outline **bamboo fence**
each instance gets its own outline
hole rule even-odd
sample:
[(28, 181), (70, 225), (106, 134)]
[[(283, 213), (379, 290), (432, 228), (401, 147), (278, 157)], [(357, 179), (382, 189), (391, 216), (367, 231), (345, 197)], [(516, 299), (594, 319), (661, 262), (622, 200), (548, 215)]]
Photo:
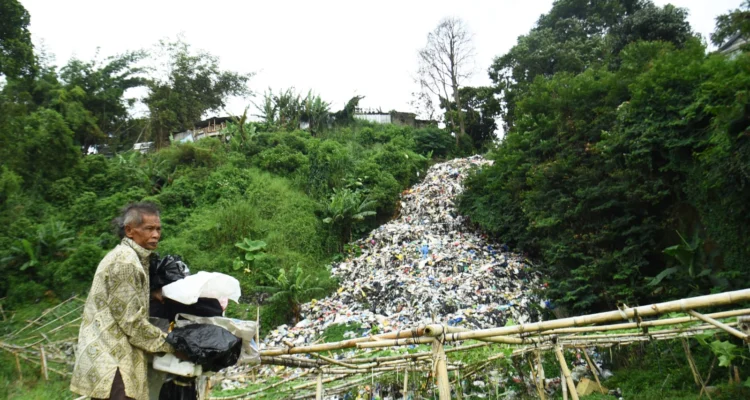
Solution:
[[(330, 343), (295, 346), (289, 343), (284, 347), (262, 349), (261, 365), (283, 366), (284, 373), (293, 375), (280, 381), (263, 385), (260, 380), (246, 393), (209, 399), (222, 400), (262, 397), (268, 391), (285, 393), (288, 398), (322, 398), (327, 394), (339, 393), (372, 381), (377, 377), (403, 373), (404, 390), (408, 389), (409, 374), (427, 374), (440, 400), (453, 398), (449, 371), (456, 377), (453, 383), (481, 372), (496, 359), (516, 360), (516, 367), (527, 361), (531, 370), (531, 379), (540, 398), (544, 398), (544, 392), (539, 383), (544, 381), (544, 374), (539, 355), (544, 352), (554, 353), (560, 365), (562, 385), (574, 400), (578, 397), (565, 357), (566, 351), (597, 346), (602, 347), (665, 340), (681, 340), (708, 332), (719, 332), (728, 334), (750, 343), (750, 337), (745, 331), (750, 314), (749, 307), (710, 313), (698, 313), (700, 309), (742, 305), (750, 301), (750, 289), (734, 291), (568, 318), (487, 329), (471, 330), (438, 324), (420, 325), (410, 329)], [(38, 318), (29, 321), (20, 329), (0, 338), (0, 350), (14, 354), (20, 374), (20, 359), (39, 366), (44, 377), (50, 372), (69, 377), (73, 359), (64, 350), (75, 342), (83, 304), (82, 300), (74, 297), (42, 313)], [(475, 364), (465, 364), (452, 356), (479, 348), (498, 351)], [(372, 354), (377, 349), (396, 349), (416, 345), (429, 345), (429, 351), (403, 352), (396, 355), (378, 356)], [(350, 348), (357, 356), (345, 358), (333, 356), (330, 352)], [(599, 374), (584, 351), (600, 390)], [(211, 382), (238, 377), (235, 371), (233, 376), (215, 375)], [(245, 375), (255, 374), (257, 368), (247, 367)], [(675, 312), (682, 315), (652, 319)], [(295, 372), (297, 368), (307, 369), (307, 372)], [(463, 344), (468, 339), (479, 343)]]
[[(471, 330), (438, 324), (422, 325), (405, 330), (337, 342), (266, 349), (261, 351), (264, 362), (271, 356), (277, 365), (285, 365), (283, 360), (299, 360), (299, 355), (307, 355), (308, 362), (315, 362), (314, 380), (301, 376), (286, 381), (288, 396), (295, 399), (312, 398), (341, 392), (368, 382), (371, 375), (402, 371), (423, 372), (433, 379), (440, 400), (453, 398), (447, 371), (460, 372), (464, 379), (481, 371), (495, 360), (521, 358), (529, 354), (535, 357), (536, 369), (528, 359), (532, 374), (531, 379), (540, 398), (546, 398), (540, 383), (545, 381), (540, 359), (541, 352), (553, 352), (560, 365), (562, 384), (568, 396), (578, 400), (578, 395), (565, 358), (565, 350), (626, 345), (647, 341), (678, 340), (709, 332), (723, 332), (749, 342), (748, 334), (737, 328), (738, 322), (725, 320), (750, 315), (750, 309), (746, 308), (703, 314), (697, 313), (698, 309), (737, 305), (750, 301), (750, 289), (745, 289), (582, 316), (489, 329)], [(398, 355), (368, 357), (366, 353), (355, 358), (339, 359), (323, 356), (318, 353), (347, 349), (373, 349), (396, 348), (420, 344), (430, 346), (432, 350)], [(452, 360), (448, 355), (499, 344), (513, 350), (499, 352), (474, 365), (466, 365)], [(584, 350), (585, 357), (600, 390), (599, 373)], [(645, 320), (644, 318), (663, 316), (671, 313), (681, 313), (679, 317)], [(365, 375), (333, 387), (326, 384)], [(247, 394), (249, 396), (263, 393), (266, 387)], [(484, 342), (467, 345), (460, 345), (465, 340)], [(300, 393), (300, 389), (315, 387), (315, 390)], [(308, 380), (303, 384), (291, 384), (304, 379)], [(408, 374), (404, 374), (404, 382), (408, 382)]]

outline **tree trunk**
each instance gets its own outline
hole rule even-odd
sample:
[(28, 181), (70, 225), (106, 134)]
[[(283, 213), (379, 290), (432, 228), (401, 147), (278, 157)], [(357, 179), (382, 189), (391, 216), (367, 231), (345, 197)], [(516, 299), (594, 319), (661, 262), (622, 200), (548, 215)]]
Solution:
[[(461, 113), (462, 107), (460, 103), (459, 89), (457, 81), (454, 76), (453, 78), (452, 86), (453, 92), (454, 101), (456, 104), (456, 110), (458, 114), (459, 123), (460, 127), (460, 134), (461, 136), (465, 135), (465, 124), (462, 112)], [(458, 141), (458, 135), (457, 138)]]

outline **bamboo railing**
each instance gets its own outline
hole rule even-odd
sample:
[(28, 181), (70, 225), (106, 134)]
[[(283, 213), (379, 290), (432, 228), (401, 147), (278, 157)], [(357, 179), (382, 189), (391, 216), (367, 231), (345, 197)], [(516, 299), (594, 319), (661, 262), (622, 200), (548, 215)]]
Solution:
[[(427, 373), (433, 380), (440, 399), (451, 399), (450, 371), (465, 378), (482, 371), (493, 361), (506, 358), (528, 362), (532, 371), (531, 377), (540, 393), (539, 380), (545, 379), (539, 356), (542, 352), (553, 352), (560, 365), (563, 386), (573, 399), (578, 399), (565, 359), (566, 350), (601, 346), (605, 347), (655, 341), (684, 339), (707, 332), (726, 333), (750, 343), (750, 337), (734, 319), (750, 316), (750, 307), (710, 313), (698, 313), (700, 309), (737, 305), (750, 301), (750, 289), (740, 290), (575, 317), (487, 329), (472, 330), (437, 324), (421, 325), (405, 330), (330, 343), (295, 346), (289, 343), (285, 347), (262, 349), (261, 364), (307, 369), (307, 371), (238, 395), (209, 398), (215, 400), (240, 399), (261, 396), (272, 389), (287, 393), (289, 398), (321, 398), (325, 395), (344, 391), (380, 376), (401, 372)], [(69, 377), (73, 359), (60, 350), (75, 342), (83, 304), (82, 300), (74, 297), (44, 312), (15, 331), (0, 338), (0, 350), (13, 354), (21, 375), (20, 360), (40, 367), (44, 378), (50, 372)], [(503, 349), (477, 363), (468, 365), (457, 360), (453, 355), (481, 348), (492, 349), (499, 345)], [(415, 345), (429, 345), (432, 350), (381, 356), (372, 353), (379, 349), (396, 349)], [(355, 357), (337, 358), (329, 352), (351, 348), (356, 353)], [(644, 318), (661, 316), (668, 313), (679, 313), (683, 316), (648, 320)], [(231, 377), (220, 374), (211, 380), (237, 378), (236, 370)], [(255, 369), (249, 367), (239, 376), (255, 373)], [(529, 353), (537, 361), (523, 360)], [(473, 340), (481, 343), (461, 344), (465, 340)], [(409, 382), (407, 373), (403, 382)]]

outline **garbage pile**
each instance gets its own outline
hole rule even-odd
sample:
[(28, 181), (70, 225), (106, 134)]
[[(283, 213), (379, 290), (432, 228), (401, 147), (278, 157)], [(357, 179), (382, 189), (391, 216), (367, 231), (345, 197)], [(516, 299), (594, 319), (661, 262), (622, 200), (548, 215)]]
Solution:
[(332, 274), (340, 279), (341, 285), (338, 291), (330, 297), (303, 305), (302, 310), (303, 319), (295, 326), (282, 325), (270, 333), (263, 341), (262, 348), (282, 347), (286, 341), (298, 346), (311, 343), (322, 335), (326, 328), (334, 324), (349, 324), (353, 328), (345, 333), (346, 338), (410, 328), (424, 323), (440, 323), (473, 329), (503, 326), (509, 321), (524, 323), (537, 321), (539, 317), (537, 310), (546, 304), (534, 293), (541, 288), (541, 281), (530, 272), (530, 263), (520, 255), (510, 252), (506, 245), (491, 242), (483, 235), (472, 230), (463, 216), (458, 214), (454, 202), (463, 189), (462, 183), (472, 169), (492, 164), (480, 155), (434, 165), (428, 171), (423, 181), (402, 194), (398, 218), (372, 231), (367, 237), (354, 243), (361, 253), (331, 267)]

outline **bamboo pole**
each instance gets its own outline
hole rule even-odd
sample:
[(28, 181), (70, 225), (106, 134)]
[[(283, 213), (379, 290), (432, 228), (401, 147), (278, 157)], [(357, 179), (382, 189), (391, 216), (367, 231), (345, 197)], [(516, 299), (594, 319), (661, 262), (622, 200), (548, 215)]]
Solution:
[(16, 351), (15, 356), (15, 361), (16, 365), (19, 375), (19, 380), (23, 382), (23, 378), (22, 371), (19, 359), (19, 355)]
[(562, 347), (558, 345), (554, 347), (555, 353), (557, 357), (566, 382), (572, 399), (575, 400), (579, 400), (575, 385), (573, 381), (568, 367), (562, 352)]
[(310, 356), (320, 359), (327, 362), (327, 363), (342, 366), (346, 368), (355, 369), (367, 369), (372, 367), (378, 365), (378, 363), (374, 363), (359, 365), (345, 363), (328, 357), (326, 357), (316, 353), (310, 353)]
[(44, 346), (40, 346), (40, 356), (41, 372), (43, 377), (45, 381), (49, 380), (47, 368), (47, 364)]
[(316, 400), (322, 400), (323, 398), (323, 382), (322, 377), (323, 375), (320, 371), (317, 375), (316, 396)]
[(373, 341), (361, 343), (356, 343), (356, 348), (377, 348), (397, 346), (404, 346), (414, 344), (428, 344), (432, 343), (436, 340), (431, 337), (418, 337), (416, 338), (394, 339), (378, 341)]
[(462, 400), (463, 398), (463, 387), (460, 376), (460, 368), (454, 371), (454, 375), (456, 376), (456, 382), (458, 387), (456, 389), (456, 396), (458, 400)]
[[(627, 337), (643, 337), (664, 335), (674, 333), (678, 333), (689, 332), (697, 330), (701, 330), (716, 329), (715, 325), (710, 324), (670, 329), (665, 329), (644, 333), (640, 331), (634, 332), (619, 333), (595, 335), (581, 335), (559, 336), (558, 341), (584, 340), (603, 339), (609, 339)], [(736, 326), (738, 322), (733, 322), (726, 325), (729, 326)]]
[(433, 359), (433, 365), (434, 375), (436, 376), (439, 393), (439, 400), (451, 400), (450, 386), (446, 361), (446, 356), (444, 352), (442, 342), (433, 339), (432, 343)]
[(561, 384), (562, 394), (563, 400), (568, 400), (568, 391), (566, 379), (564, 374), (561, 370)]
[(697, 386), (701, 388), (701, 393), (705, 392), (709, 399), (710, 400), (711, 398), (710, 394), (705, 390), (705, 385), (701, 376), (698, 370), (691, 353), (688, 341), (683, 338), (682, 343), (690, 368)]
[(690, 315), (700, 319), (705, 322), (724, 330), (732, 335), (736, 336), (746, 342), (750, 341), (749, 336), (746, 334), (723, 323), (717, 320), (706, 315), (701, 314), (692, 310), (687, 311)]
[(379, 341), (380, 340), (408, 338), (420, 338), (423, 333), (423, 325), (410, 330), (393, 332), (372, 337), (357, 338), (344, 341), (314, 345), (279, 349), (270, 349), (261, 351), (261, 356), (278, 356), (280, 355), (319, 352), (356, 347), (358, 343), (369, 342), (373, 340)]
[(585, 348), (584, 347), (583, 352), (586, 360), (595, 378), (597, 384), (601, 393), (605, 394), (604, 388), (602, 386), (600, 381), (598, 372), (598, 368), (591, 360)]
[[(713, 369), (714, 369), (717, 360), (717, 356), (714, 356), (714, 357), (711, 364), (706, 378), (704, 381), (705, 385), (709, 384)], [(705, 386), (703, 386), (699, 394), (699, 399), (701, 399), (703, 394), (705, 390)]]
[(406, 370), (405, 370), (403, 386), (402, 396), (405, 400), (407, 398), (408, 388), (408, 383), (409, 371), (408, 366)]
[(541, 397), (540, 395), (541, 400), (545, 400), (546, 394), (545, 377), (545, 373), (543, 365), (541, 358), (541, 351), (538, 350), (534, 352), (535, 354), (537, 365), (537, 371), (540, 381), (541, 393), (540, 391)]
[(319, 360), (311, 360), (301, 359), (286, 357), (275, 357), (261, 356), (261, 365), (276, 365), (299, 368), (316, 368), (321, 367), (327, 364)]
[[(641, 322), (640, 324), (635, 322), (631, 323), (625, 323), (606, 325), (600, 325), (579, 327), (563, 328), (548, 330), (543, 332), (547, 334), (565, 334), (574, 333), (599, 332), (615, 330), (634, 329), (639, 328), (682, 324), (696, 321), (695, 317), (687, 316), (685, 317), (680, 317)], [(746, 308), (744, 309), (712, 313), (706, 315), (717, 319), (721, 319), (746, 315), (750, 315), (750, 309)]]
[(588, 325), (633, 318), (637, 315), (643, 317), (696, 308), (724, 305), (750, 300), (750, 289), (741, 290), (654, 304), (614, 311), (605, 312), (583, 316), (505, 327), (477, 330), (469, 332), (453, 333), (445, 335), (446, 340), (452, 341), (474, 339), (506, 335), (515, 333), (536, 332), (554, 329)]
[(526, 360), (530, 369), (531, 380), (532, 379), (533, 380), (535, 389), (536, 389), (537, 395), (541, 398), (539, 399), (543, 399), (543, 396), (538, 377), (535, 371), (531, 361), (528, 357)]

